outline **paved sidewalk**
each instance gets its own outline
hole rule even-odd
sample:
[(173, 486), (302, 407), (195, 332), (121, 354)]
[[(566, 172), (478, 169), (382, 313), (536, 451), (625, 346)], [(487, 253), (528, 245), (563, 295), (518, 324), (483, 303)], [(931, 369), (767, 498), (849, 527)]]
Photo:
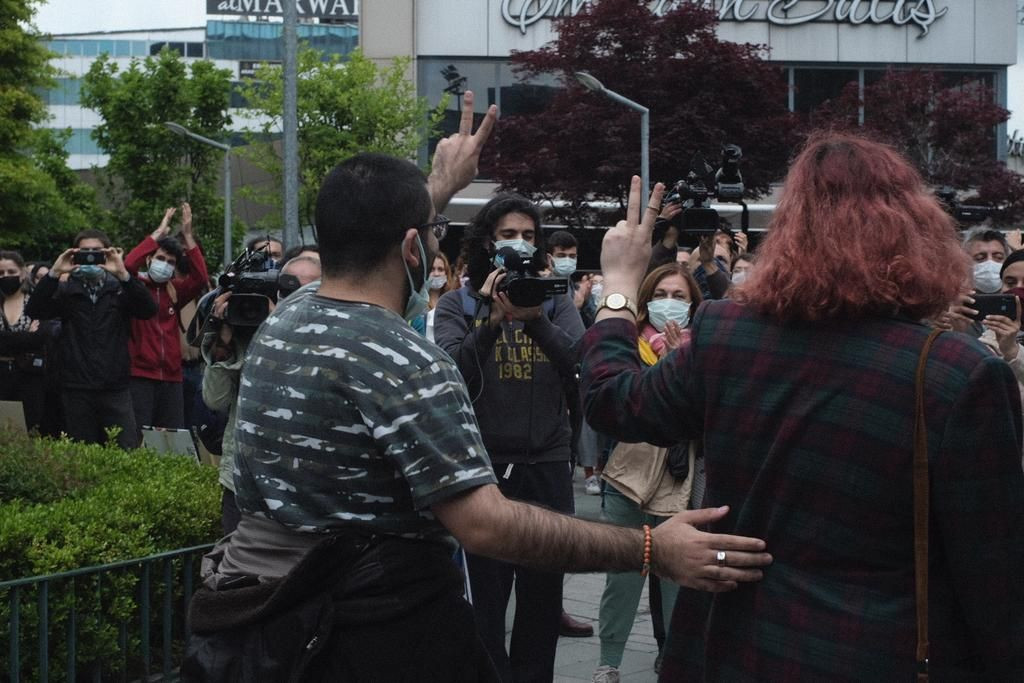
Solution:
[[(571, 683), (590, 682), (594, 670), (599, 664), (600, 645), (597, 635), (599, 605), (604, 586), (605, 574), (572, 574), (566, 576), (563, 605), (567, 612), (579, 620), (593, 624), (596, 634), (589, 638), (559, 638), (555, 667), (554, 683)], [(628, 642), (620, 671), (623, 683), (652, 683), (658, 680), (653, 667), (658, 650), (653, 634), (646, 586)], [(574, 482), (577, 515), (589, 519), (600, 519), (600, 496), (589, 496), (585, 494), (581, 468), (577, 470)], [(514, 595), (510, 602), (510, 616), (514, 602)], [(510, 618), (506, 623), (511, 627)]]

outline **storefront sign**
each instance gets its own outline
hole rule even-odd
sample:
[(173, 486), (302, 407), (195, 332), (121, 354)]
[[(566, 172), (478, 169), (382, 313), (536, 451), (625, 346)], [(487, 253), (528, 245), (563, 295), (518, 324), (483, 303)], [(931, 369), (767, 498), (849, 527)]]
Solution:
[[(672, 10), (680, 2), (689, 2), (718, 8), (719, 20), (740, 22), (753, 21), (766, 21), (779, 26), (795, 26), (817, 21), (828, 21), (855, 25), (870, 24), (880, 25), (890, 23), (899, 26), (914, 24), (921, 29), (920, 37), (927, 35), (932, 24), (948, 13), (948, 7), (936, 8), (936, 0), (822, 0), (770, 0), (656, 0), (650, 4), (652, 13), (660, 16)], [(590, 0), (502, 0), (501, 9), (503, 19), (526, 35), (528, 27), (543, 19), (577, 15), (589, 4)]]
[[(283, 4), (285, 0), (206, 0), (207, 14), (216, 15), (283, 16)], [(295, 0), (299, 17), (315, 17), (319, 18), (355, 20), (358, 18), (360, 0)]]

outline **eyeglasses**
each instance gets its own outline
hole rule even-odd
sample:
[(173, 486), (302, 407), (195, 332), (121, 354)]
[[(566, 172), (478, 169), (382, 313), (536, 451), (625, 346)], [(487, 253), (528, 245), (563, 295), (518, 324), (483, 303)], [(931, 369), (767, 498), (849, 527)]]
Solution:
[(422, 230), (429, 227), (438, 241), (443, 240), (447, 233), (447, 230), (451, 220), (441, 214), (437, 214), (433, 221), (417, 226), (417, 230)]

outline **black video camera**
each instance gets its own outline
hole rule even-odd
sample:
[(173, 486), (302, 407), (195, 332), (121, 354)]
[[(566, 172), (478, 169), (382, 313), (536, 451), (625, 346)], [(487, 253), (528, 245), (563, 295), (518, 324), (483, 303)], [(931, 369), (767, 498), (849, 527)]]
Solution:
[(689, 172), (685, 178), (676, 182), (663, 200), (663, 204), (676, 203), (683, 205), (684, 209), (674, 222), (679, 229), (692, 234), (714, 234), (720, 226), (718, 212), (710, 207), (711, 199), (742, 204), (745, 187), (739, 168), (742, 152), (741, 148), (733, 143), (722, 146), (722, 162), (717, 172), (708, 164), (701, 153), (697, 152), (691, 159)]
[(277, 300), (279, 270), (267, 270), (268, 258), (265, 247), (254, 251), (245, 250), (218, 280), (219, 290), (233, 294), (228, 302), (225, 318), (227, 324), (240, 327), (257, 327), (269, 316), (271, 302)]
[(531, 270), (529, 261), (524, 262), (519, 253), (509, 247), (502, 247), (495, 256), (495, 262), (506, 269), (506, 274), (497, 287), (497, 292), (506, 293), (513, 305), (523, 308), (540, 306), (545, 300), (568, 292), (568, 278), (541, 277)]
[(944, 209), (962, 225), (981, 223), (993, 215), (993, 208), (988, 206), (963, 204), (959, 201), (956, 190), (950, 187), (942, 187), (934, 192), (942, 204)]

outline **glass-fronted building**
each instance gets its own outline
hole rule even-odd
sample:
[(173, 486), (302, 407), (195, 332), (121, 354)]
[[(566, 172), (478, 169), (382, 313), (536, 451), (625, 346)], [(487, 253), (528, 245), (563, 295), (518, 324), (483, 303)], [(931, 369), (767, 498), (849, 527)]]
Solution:
[[(166, 48), (176, 51), (188, 61), (210, 58), (218, 67), (230, 69), (237, 82), (251, 76), (259, 62), (281, 62), (281, 22), (209, 20), (205, 27), (59, 35), (52, 36), (47, 45), (55, 54), (52, 63), (61, 71), (53, 89), (40, 92), (51, 116), (48, 127), (59, 129), (71, 128), (72, 133), (66, 145), (69, 166), (76, 170), (105, 165), (106, 157), (91, 136), (91, 132), (100, 122), (99, 114), (81, 106), (80, 97), (82, 79), (99, 55), (107, 54), (124, 70), (132, 60), (155, 55)], [(348, 54), (358, 45), (358, 26), (354, 23), (313, 24), (304, 22), (298, 26), (298, 39), (331, 54)], [(233, 118), (240, 127), (246, 120), (243, 100), (234, 92), (231, 103)]]

